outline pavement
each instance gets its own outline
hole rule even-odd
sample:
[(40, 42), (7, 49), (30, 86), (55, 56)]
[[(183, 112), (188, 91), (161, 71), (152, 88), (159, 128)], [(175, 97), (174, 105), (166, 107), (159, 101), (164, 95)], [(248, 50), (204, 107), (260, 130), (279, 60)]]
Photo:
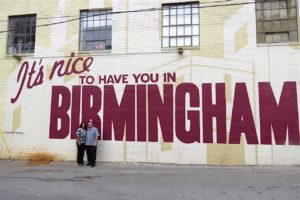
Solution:
[(53, 162), (49, 164), (39, 165), (34, 165), (30, 164), (26, 161), (12, 161), (0, 160), (0, 200), (15, 200), (19, 199), (26, 200), (42, 199), (49, 200), (65, 200), (70, 199), (74, 200), (91, 199), (118, 200), (130, 200), (128, 199), (144, 200), (163, 199), (161, 200), (188, 199), (207, 200), (211, 199), (232, 200), (240, 199), (279, 200), (300, 200), (300, 166), (254, 166), (232, 167), (192, 165), (181, 165), (118, 163), (97, 163), (96, 167), (92, 168), (87, 166), (79, 167), (75, 162)]

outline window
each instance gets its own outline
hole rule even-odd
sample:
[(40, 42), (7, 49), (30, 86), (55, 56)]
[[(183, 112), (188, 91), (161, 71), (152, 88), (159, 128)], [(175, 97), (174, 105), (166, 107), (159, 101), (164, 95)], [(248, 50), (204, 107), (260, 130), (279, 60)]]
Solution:
[(7, 48), (7, 53), (10, 54), (23, 54), (34, 53), (35, 45), (36, 20), (36, 15), (27, 15), (23, 16), (13, 16), (9, 17), (8, 37)]
[(162, 38), (162, 47), (180, 47), (199, 46), (199, 3), (188, 3), (186, 4), (169, 4), (163, 5), (163, 13)]
[(111, 49), (112, 45), (111, 43), (112, 39), (112, 11), (110, 10), (94, 10), (92, 11), (82, 11), (80, 16), (81, 18), (80, 23), (81, 21), (80, 30), (80, 50), (84, 51), (95, 50), (100, 50)]
[(296, 0), (256, 0), (256, 17), (257, 25), (256, 23), (257, 29), (257, 43), (272, 43), (293, 42), (297, 42), (298, 40), (297, 12), (297, 4)]

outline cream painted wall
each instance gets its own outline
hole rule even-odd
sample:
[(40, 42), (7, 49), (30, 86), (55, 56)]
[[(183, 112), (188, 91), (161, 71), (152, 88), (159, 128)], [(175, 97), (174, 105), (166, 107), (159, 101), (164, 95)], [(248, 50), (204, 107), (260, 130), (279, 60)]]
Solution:
[[(18, 89), (16, 82), (19, 69), (22, 62), (27, 59), (30, 63), (41, 57), (46, 71), (49, 73), (54, 62), (74, 52), (78, 55), (85, 57), (92, 53), (94, 60), (90, 75), (109, 74), (163, 73), (173, 71), (177, 72), (178, 82), (192, 82), (200, 86), (204, 82), (214, 83), (225, 82), (227, 95), (228, 123), (230, 122), (234, 84), (238, 82), (246, 82), (257, 130), (259, 130), (258, 98), (257, 83), (261, 81), (270, 81), (277, 98), (280, 94), (283, 81), (299, 81), (300, 57), (300, 43), (275, 45), (256, 45), (255, 9), (253, 4), (230, 7), (221, 7), (200, 9), (200, 48), (185, 50), (183, 55), (178, 55), (176, 49), (165, 50), (161, 48), (161, 11), (137, 13), (128, 13), (113, 15), (113, 21), (112, 48), (111, 52), (78, 52), (79, 24), (78, 20), (53, 26), (37, 28), (35, 53), (19, 62), (6, 54), (7, 33), (0, 34), (0, 129), (7, 131), (21, 132), (23, 134), (4, 134), (5, 139), (0, 139), (1, 157), (5, 158), (8, 154), (4, 142), (6, 141), (12, 153), (12, 158), (28, 158), (34, 153), (42, 152), (52, 154), (59, 160), (75, 160), (76, 150), (75, 142), (67, 138), (63, 140), (49, 140), (49, 132), (51, 89), (52, 85), (64, 85), (70, 87), (79, 83), (78, 76), (71, 76), (64, 78), (55, 78), (51, 81), (46, 78), (43, 85), (30, 90), (24, 89), (18, 102), (14, 104), (10, 104), (10, 98), (15, 95)], [(99, 142), (97, 159), (101, 161), (116, 162), (149, 162), (191, 164), (236, 165), (285, 165), (300, 164), (300, 148), (296, 146), (280, 146), (248, 145), (244, 142), (238, 145), (198, 144), (184, 144), (176, 139), (173, 144), (164, 143), (160, 137), (159, 143), (148, 143), (103, 141)], [(4, 8), (0, 15), (0, 20), (7, 21), (9, 16), (36, 13), (38, 18), (46, 17), (65, 16), (79, 17), (80, 10), (84, 9), (105, 8), (111, 8), (115, 11), (133, 10), (156, 7), (160, 8), (163, 3), (186, 2), (177, 0), (152, 0), (148, 1), (128, 0), (124, 1), (116, 0), (74, 0), (48, 0), (44, 1), (32, 0), (12, 0), (8, 2), (0, 1), (0, 8)], [(68, 18), (37, 19), (37, 25), (58, 22)], [(117, 94), (120, 99), (125, 85), (116, 85)], [(7, 30), (7, 22), (0, 22), (0, 30)], [(209, 1), (199, 1), (203, 3)]]

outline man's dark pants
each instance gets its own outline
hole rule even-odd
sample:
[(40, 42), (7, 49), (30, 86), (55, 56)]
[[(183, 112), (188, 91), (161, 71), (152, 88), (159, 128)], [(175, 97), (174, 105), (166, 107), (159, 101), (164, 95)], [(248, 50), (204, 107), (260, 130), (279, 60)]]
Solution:
[(90, 165), (95, 165), (96, 157), (96, 146), (88, 145), (86, 145), (86, 149), (88, 162)]

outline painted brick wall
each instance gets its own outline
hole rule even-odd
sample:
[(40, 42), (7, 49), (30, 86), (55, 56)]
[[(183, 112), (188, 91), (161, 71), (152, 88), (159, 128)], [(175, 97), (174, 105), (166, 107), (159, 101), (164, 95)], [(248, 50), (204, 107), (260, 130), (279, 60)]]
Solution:
[[(212, 83), (215, 92), (214, 83), (226, 83), (227, 135), (229, 131), (234, 96), (235, 84), (239, 82), (246, 83), (258, 137), (260, 136), (258, 86), (258, 82), (270, 82), (277, 100), (279, 99), (284, 81), (295, 81), (299, 89), (300, 49), (300, 43), (259, 45), (256, 42), (255, 4), (251, 4), (222, 7), (200, 8), (200, 48), (185, 49), (183, 55), (179, 55), (176, 49), (161, 49), (162, 24), (161, 11), (130, 13), (125, 13), (113, 15), (112, 50), (108, 52), (79, 52), (79, 20), (52, 26), (37, 28), (35, 52), (33, 56), (23, 57), (20, 62), (6, 54), (7, 33), (0, 33), (0, 129), (6, 132), (0, 140), (0, 157), (5, 158), (11, 153), (12, 158), (29, 158), (32, 154), (42, 152), (54, 155), (59, 160), (74, 160), (76, 155), (76, 148), (75, 141), (70, 139), (70, 135), (64, 139), (49, 139), (49, 133), (52, 86), (61, 85), (71, 88), (80, 83), (77, 75), (56, 77), (49, 81), (49, 75), (54, 62), (63, 59), (67, 60), (73, 51), (78, 56), (86, 58), (90, 56), (95, 59), (87, 76), (151, 73), (159, 73), (176, 72), (177, 80), (174, 86), (184, 82), (191, 82), (198, 86), (201, 94), (201, 83)], [(190, 164), (230, 165), (287, 165), (300, 164), (300, 147), (288, 145), (248, 145), (243, 136), (240, 144), (216, 144), (216, 136), (214, 136), (214, 144), (195, 143), (191, 144), (184, 144), (175, 137), (173, 143), (164, 142), (159, 128), (159, 137), (158, 142), (99, 141), (97, 160), (112, 162), (148, 162)], [(189, 2), (175, 0), (171, 1), (153, 0), (149, 1), (127, 0), (123, 1), (115, 0), (87, 0), (83, 1), (51, 0), (41, 2), (37, 0), (15, 1), (0, 2), (0, 7), (4, 8), (0, 16), (0, 30), (6, 30), (8, 26), (7, 22), (8, 16), (37, 13), (37, 18), (45, 16), (70, 16), (79, 17), (80, 10), (86, 9), (111, 8), (115, 11), (121, 11), (154, 8), (160, 8), (163, 3)], [(15, 96), (19, 88), (17, 77), (22, 63), (27, 60), (30, 64), (41, 59), (44, 67), (45, 77), (42, 85), (29, 89), (24, 88), (18, 101), (13, 104), (9, 100)], [(37, 19), (37, 25), (57, 22), (69, 19), (69, 18)], [(122, 97), (125, 84), (114, 84), (119, 102)], [(210, 1), (199, 1), (204, 4)], [(202, 131), (203, 124), (201, 121), (200, 126)], [(159, 87), (162, 91), (162, 81)], [(104, 115), (102, 110), (99, 114)], [(298, 11), (300, 7), (298, 2)]]

